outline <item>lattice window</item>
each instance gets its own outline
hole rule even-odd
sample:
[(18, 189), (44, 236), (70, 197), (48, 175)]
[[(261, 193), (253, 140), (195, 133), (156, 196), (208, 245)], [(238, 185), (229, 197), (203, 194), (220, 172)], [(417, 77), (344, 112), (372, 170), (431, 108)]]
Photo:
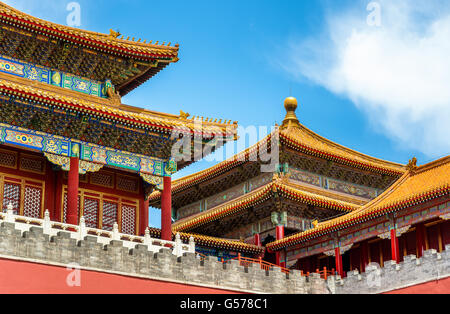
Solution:
[(40, 218), (41, 214), (42, 188), (37, 187), (25, 186), (24, 207), (24, 216), (35, 218)]
[(13, 153), (12, 153), (1, 151), (0, 154), (0, 166), (2, 166), (10, 168), (15, 168), (16, 166), (16, 155)]
[(94, 173), (93, 172), (90, 176), (91, 183), (97, 185), (108, 187), (113, 187), (114, 185), (114, 181), (113, 174), (98, 172)]
[(86, 226), (90, 228), (97, 228), (98, 226), (98, 220), (99, 204), (99, 200), (89, 198), (85, 198), (84, 201), (84, 215)]
[(24, 157), (23, 156), (20, 160), (20, 169), (22, 170), (34, 172), (39, 173), (43, 173), (45, 172), (45, 168), (43, 160)]
[(136, 207), (123, 205), (122, 208), (122, 233), (134, 235), (135, 234), (136, 216)]
[(13, 208), (14, 214), (19, 214), (20, 208), (21, 184), (17, 184), (9, 183), (5, 182), (4, 185), (3, 206), (3, 211), (6, 212), (8, 204), (12, 204)]
[(102, 225), (104, 230), (111, 231), (113, 230), (114, 223), (118, 222), (117, 221), (118, 204), (106, 201), (104, 201), (103, 204), (103, 212)]
[[(67, 223), (67, 193), (64, 194), (63, 207), (63, 222), (66, 223)], [(81, 201), (80, 200), (80, 196), (78, 196), (78, 207), (77, 214), (79, 218), (80, 209), (80, 205)]]
[(117, 188), (124, 191), (135, 192), (139, 191), (138, 190), (138, 182), (136, 179), (127, 177), (119, 176), (117, 178)]

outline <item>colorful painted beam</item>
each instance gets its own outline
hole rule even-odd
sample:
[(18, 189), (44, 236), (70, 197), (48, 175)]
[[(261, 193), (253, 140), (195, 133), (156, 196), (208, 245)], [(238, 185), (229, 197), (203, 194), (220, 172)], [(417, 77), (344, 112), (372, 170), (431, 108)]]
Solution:
[(81, 160), (98, 164), (111, 166), (134, 171), (143, 175), (157, 176), (160, 177), (170, 176), (177, 171), (177, 165), (175, 161), (171, 160), (162, 160), (157, 158), (134, 154), (76, 140), (18, 127), (0, 123), (0, 142), (2, 143), (15, 145), (39, 151), (44, 153), (56, 155), (64, 157), (77, 157)]
[(60, 87), (74, 91), (103, 98), (108, 98), (106, 90), (108, 84), (111, 84), (110, 81), (103, 83), (80, 77), (60, 71), (55, 71), (45, 67), (35, 65), (4, 56), (0, 56), (0, 70), (1, 72), (51, 85)]

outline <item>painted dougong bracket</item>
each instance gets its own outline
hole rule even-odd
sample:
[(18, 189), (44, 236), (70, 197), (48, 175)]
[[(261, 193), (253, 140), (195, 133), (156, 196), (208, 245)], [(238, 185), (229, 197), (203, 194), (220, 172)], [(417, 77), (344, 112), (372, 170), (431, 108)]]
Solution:
[[(66, 171), (70, 171), (70, 158), (68, 157), (57, 155), (52, 154), (48, 153), (44, 153), (44, 154), (49, 161), (54, 164), (60, 166), (62, 170)], [(79, 175), (83, 175), (89, 172), (97, 172), (102, 169), (104, 165), (102, 164), (95, 163), (82, 160), (80, 160), (79, 163)]]
[(144, 181), (154, 186), (155, 186), (156, 189), (162, 191), (164, 188), (163, 177), (155, 176), (150, 174), (146, 174), (141, 172), (140, 175)]

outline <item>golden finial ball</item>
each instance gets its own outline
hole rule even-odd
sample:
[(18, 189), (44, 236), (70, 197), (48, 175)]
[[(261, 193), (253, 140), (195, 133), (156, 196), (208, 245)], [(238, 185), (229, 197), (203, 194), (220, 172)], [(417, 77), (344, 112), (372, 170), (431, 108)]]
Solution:
[(284, 104), (286, 110), (289, 111), (295, 111), (297, 109), (298, 105), (297, 99), (293, 97), (289, 97), (285, 99)]

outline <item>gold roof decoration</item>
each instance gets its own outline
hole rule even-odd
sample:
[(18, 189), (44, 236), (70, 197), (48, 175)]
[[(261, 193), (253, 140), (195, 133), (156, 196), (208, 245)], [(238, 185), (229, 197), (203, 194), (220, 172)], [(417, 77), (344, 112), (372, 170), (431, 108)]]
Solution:
[(346, 215), (320, 223), (314, 229), (292, 235), (284, 239), (270, 243), (267, 247), (272, 250), (277, 250), (316, 238), (326, 234), (342, 230), (349, 226), (363, 222), (369, 219), (373, 219), (400, 210), (450, 194), (450, 155), (425, 165), (418, 167), (413, 171), (409, 170), (395, 183), (391, 187), (378, 197), (360, 208)]
[(407, 170), (411, 172), (412, 172), (416, 171), (418, 167), (417, 164), (417, 159), (418, 158), (414, 157), (408, 162), (407, 166)]
[(288, 128), (294, 126), (299, 126), (299, 123), (300, 124), (295, 112), (298, 106), (298, 103), (296, 98), (292, 97), (289, 97), (285, 99), (284, 106), (286, 110), (287, 113), (285, 118), (281, 127), (281, 129)]

